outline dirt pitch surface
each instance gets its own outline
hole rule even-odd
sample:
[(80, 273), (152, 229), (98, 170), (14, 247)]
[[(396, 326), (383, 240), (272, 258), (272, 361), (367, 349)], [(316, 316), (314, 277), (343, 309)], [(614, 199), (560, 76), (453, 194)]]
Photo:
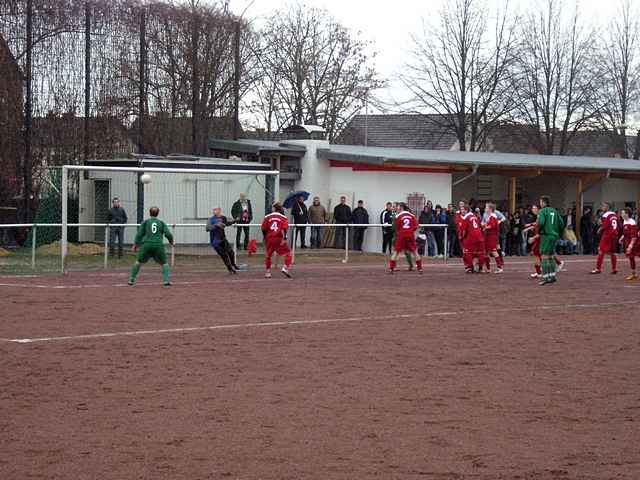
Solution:
[(257, 269), (232, 278), (223, 273), (175, 273), (172, 288), (162, 288), (156, 266), (145, 267), (136, 287), (126, 287), (126, 273), (100, 274), (73, 273), (66, 276), (0, 277), (0, 479), (414, 479), (639, 479), (640, 473), (640, 323), (638, 314), (640, 283), (626, 283), (622, 275), (588, 276), (594, 259), (573, 257), (556, 285), (541, 288), (531, 279), (528, 259), (508, 260), (505, 275), (463, 275), (460, 264), (428, 265), (423, 276), (406, 272), (385, 276), (382, 265), (307, 265), (296, 268), (294, 281), (277, 276), (267, 281)]

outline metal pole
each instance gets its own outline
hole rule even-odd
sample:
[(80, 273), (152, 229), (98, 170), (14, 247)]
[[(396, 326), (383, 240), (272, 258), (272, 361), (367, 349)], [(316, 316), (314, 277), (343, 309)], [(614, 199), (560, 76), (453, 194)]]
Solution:
[(31, 263), (32, 269), (35, 269), (36, 265), (36, 256), (37, 234), (37, 226), (35, 223), (32, 230), (32, 254)]
[(31, 209), (32, 177), (32, 147), (31, 143), (32, 139), (33, 94), (32, 83), (32, 62), (33, 40), (33, 0), (27, 0), (26, 5), (26, 54), (25, 77), (26, 94), (25, 98), (24, 137), (24, 143), (23, 178), (24, 185), (23, 192), (24, 196), (23, 203), (23, 207), (24, 211), (21, 219), (26, 223), (31, 220)]
[(89, 157), (90, 152), (89, 145), (89, 128), (90, 106), (91, 78), (91, 7), (89, 1), (85, 1), (85, 87), (84, 124), (84, 160), (86, 161)]
[(240, 51), (241, 27), (240, 20), (237, 20), (235, 24), (235, 57), (234, 61), (235, 65), (234, 78), (234, 117), (233, 136), (233, 140), (238, 140), (240, 133), (239, 107), (240, 101), (240, 76), (241, 72), (240, 59)]
[(172, 227), (172, 232), (174, 240), (174, 242), (171, 246), (171, 267), (173, 268), (175, 265), (175, 240), (176, 242), (175, 231), (176, 226), (175, 223)]
[(349, 259), (349, 236), (350, 230), (349, 225), (346, 226), (345, 241), (345, 254), (344, 263), (347, 263)]
[[(290, 238), (292, 238), (292, 246), (291, 250), (292, 254), (292, 264), (295, 263), (296, 244), (295, 231), (295, 226), (291, 227), (290, 225), (289, 230)], [(291, 234), (292, 229), (293, 230), (293, 234), (291, 236)]]
[(110, 228), (108, 224), (105, 228), (104, 239), (104, 269), (106, 270), (108, 267), (108, 258), (109, 238)]
[(65, 274), (65, 264), (67, 252), (67, 237), (68, 209), (68, 171), (66, 166), (62, 166), (61, 174), (62, 174), (61, 184), (62, 194), (62, 210), (61, 253), (61, 273)]
[(444, 230), (444, 261), (445, 265), (447, 263), (448, 253), (448, 227), (445, 227)]
[[(236, 265), (237, 263), (238, 257), (237, 242), (238, 241), (233, 240), (233, 246), (234, 256), (236, 260)], [(237, 238), (237, 234), (238, 230), (237, 224), (234, 224), (235, 238)]]

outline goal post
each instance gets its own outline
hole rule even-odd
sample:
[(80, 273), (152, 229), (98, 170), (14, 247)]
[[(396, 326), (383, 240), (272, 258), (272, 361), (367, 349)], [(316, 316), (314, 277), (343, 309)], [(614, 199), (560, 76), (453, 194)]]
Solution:
[[(279, 183), (280, 174), (277, 170), (253, 168), (244, 169), (229, 165), (225, 168), (216, 168), (214, 163), (211, 167), (189, 168), (142, 166), (66, 165), (61, 168), (61, 227), (60, 240), (61, 270), (63, 274), (67, 271), (69, 256), (69, 228), (78, 233), (78, 241), (104, 245), (104, 261), (106, 266), (109, 228), (107, 214), (113, 197), (119, 197), (127, 213), (126, 232), (127, 243), (131, 243), (139, 218), (145, 217), (149, 207), (160, 206), (160, 218), (169, 226), (182, 226), (179, 235), (186, 244), (192, 239), (203, 245), (205, 236), (202, 229), (213, 207), (219, 207), (230, 220), (232, 205), (243, 192), (252, 202), (254, 218), (259, 218), (270, 209), (270, 204), (279, 198)], [(79, 223), (70, 222), (70, 212), (69, 197), (72, 192), (78, 197)], [(79, 172), (74, 177), (78, 184), (70, 182), (70, 172)], [(119, 227), (113, 221), (113, 228)]]

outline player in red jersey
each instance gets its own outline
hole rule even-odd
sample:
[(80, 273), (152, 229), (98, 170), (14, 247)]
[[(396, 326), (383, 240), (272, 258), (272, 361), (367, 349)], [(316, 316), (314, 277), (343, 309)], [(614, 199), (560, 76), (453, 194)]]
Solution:
[[(537, 230), (537, 223), (526, 224), (523, 230), (523, 235), (530, 231), (533, 231), (533, 235), (527, 240), (530, 245), (530, 253), (534, 258), (534, 265), (535, 271), (531, 274), (531, 278), (537, 278), (542, 276), (542, 267), (541, 269), (542, 258), (540, 250), (540, 236)], [(562, 261), (558, 255), (554, 255), (554, 260), (557, 266), (557, 273), (561, 272), (564, 268), (565, 263)], [(540, 208), (534, 204), (531, 209), (532, 212), (536, 219)]]
[(490, 258), (493, 257), (496, 263), (497, 269), (495, 273), (499, 274), (503, 273), (504, 262), (503, 259), (498, 252), (498, 246), (500, 223), (496, 214), (494, 213), (495, 209), (495, 205), (491, 203), (487, 203), (485, 207), (485, 211), (487, 215), (486, 220), (482, 225), (484, 232), (485, 251), (486, 255), (485, 264), (488, 273), (491, 269), (490, 264)]
[(595, 274), (602, 274), (602, 266), (605, 255), (609, 255), (611, 259), (611, 265), (612, 269), (611, 274), (617, 274), (617, 261), (616, 252), (618, 243), (620, 223), (618, 216), (611, 209), (609, 204), (605, 202), (601, 208), (605, 212), (602, 216), (601, 225), (598, 231), (600, 238), (596, 268), (590, 273)]
[(464, 263), (467, 273), (475, 273), (473, 259), (478, 258), (478, 272), (482, 272), (483, 265), (485, 265), (485, 241), (482, 229), (481, 222), (474, 213), (465, 209), (465, 213), (462, 218), (462, 230), (463, 252)]
[(410, 211), (408, 206), (404, 203), (399, 203), (399, 211), (394, 219), (396, 236), (394, 244), (394, 250), (389, 263), (389, 273), (394, 273), (397, 263), (398, 256), (403, 252), (409, 252), (411, 257), (415, 257), (415, 261), (418, 273), (422, 274), (422, 261), (421, 257), (417, 252), (417, 248), (415, 236), (415, 232), (418, 227), (418, 222), (415, 216)]
[(287, 240), (288, 220), (284, 213), (282, 206), (278, 203), (272, 204), (272, 213), (265, 216), (262, 223), (261, 228), (264, 236), (265, 248), (265, 267), (266, 269), (265, 278), (271, 278), (271, 259), (274, 252), (278, 255), (284, 257), (284, 265), (280, 273), (291, 279), (290, 269), (292, 260), (291, 252)]
[[(467, 211), (466, 205), (464, 201), (460, 201), (458, 205), (458, 210), (455, 215), (456, 233), (460, 251), (464, 252), (464, 241), (463, 237), (464, 223), (463, 217)], [(463, 253), (463, 262), (465, 270), (468, 272), (473, 270), (473, 263), (469, 264), (467, 263), (468, 259)]]
[(631, 270), (631, 274), (625, 280), (632, 281), (638, 279), (636, 272), (636, 262), (635, 257), (640, 256), (640, 231), (635, 220), (631, 217), (632, 213), (630, 209), (626, 208), (621, 211), (623, 223), (623, 234), (619, 241), (623, 245), (625, 254), (629, 260)]

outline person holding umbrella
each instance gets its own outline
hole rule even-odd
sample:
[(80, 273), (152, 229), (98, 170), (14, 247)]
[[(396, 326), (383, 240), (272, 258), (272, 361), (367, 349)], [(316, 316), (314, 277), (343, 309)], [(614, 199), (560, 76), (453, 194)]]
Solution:
[[(310, 193), (305, 191), (296, 191), (289, 194), (285, 199), (282, 206), (287, 209), (291, 209), (292, 217), (293, 215), (294, 224), (307, 224), (309, 219), (307, 207), (304, 202), (309, 198)], [(306, 227), (296, 227), (293, 243), (294, 245), (299, 232), (301, 236), (301, 248), (306, 248), (305, 241)]]

